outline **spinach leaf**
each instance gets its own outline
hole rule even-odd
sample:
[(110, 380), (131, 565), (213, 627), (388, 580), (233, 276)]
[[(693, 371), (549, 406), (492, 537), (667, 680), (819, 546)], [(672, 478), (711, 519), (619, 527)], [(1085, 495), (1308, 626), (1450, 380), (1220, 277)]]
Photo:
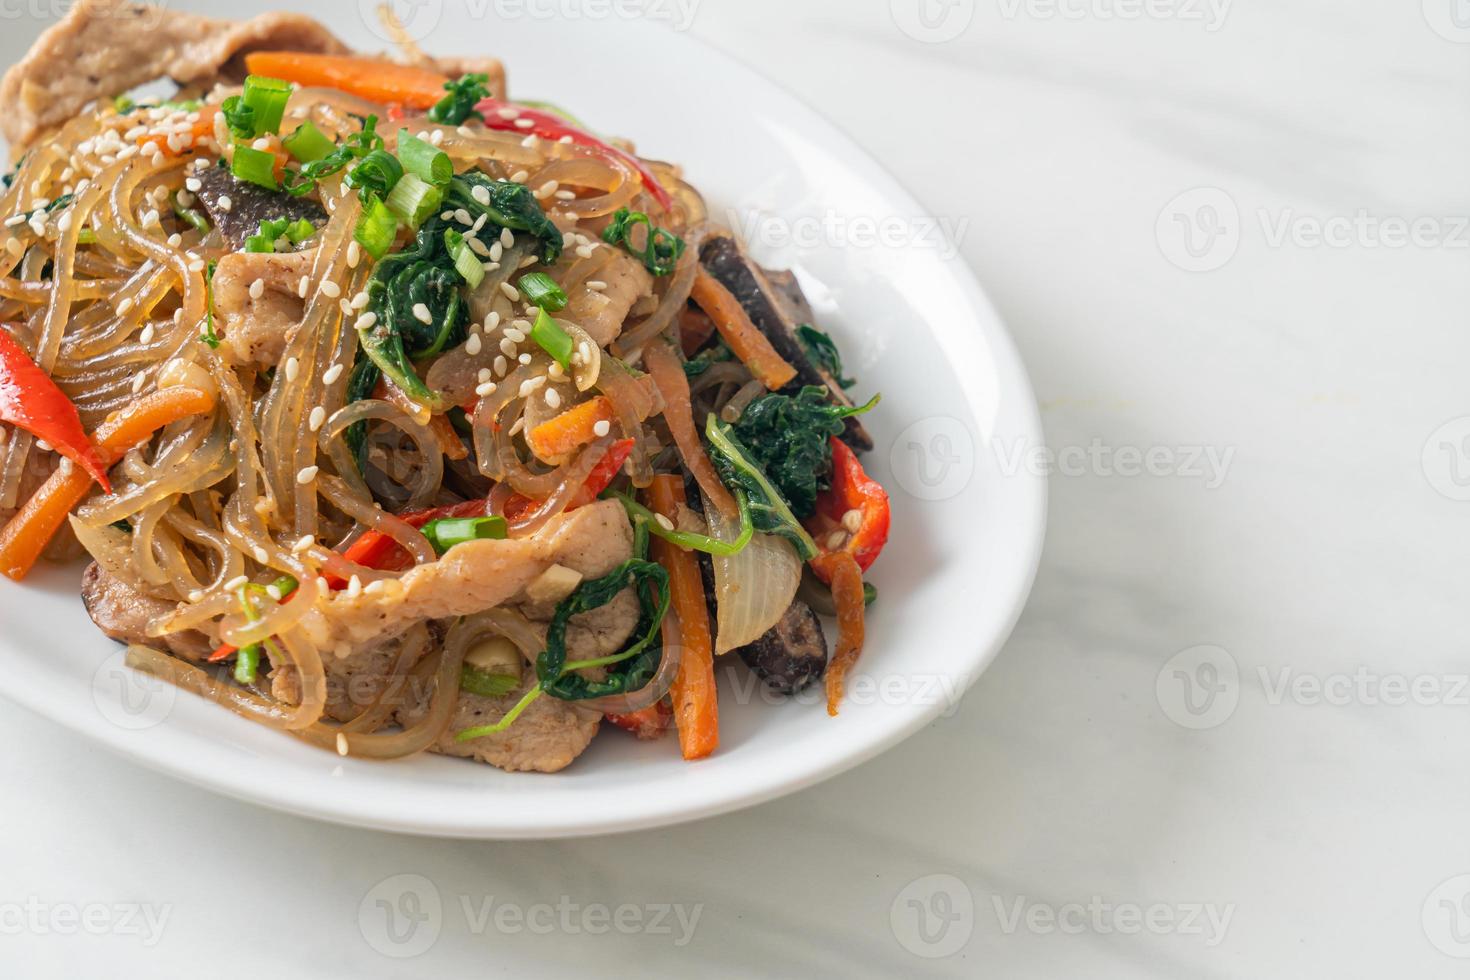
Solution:
[(460, 287), (465, 284), (446, 248), (444, 233), (450, 224), (436, 214), (421, 226), (412, 246), (401, 252), (390, 254), (377, 263), (366, 290), (369, 298), (368, 310), (375, 316), (370, 325), (359, 329), (361, 348), (381, 372), (413, 400), (431, 408), (442, 407), (438, 396), (419, 379), (412, 361), (436, 354), (462, 340), (469, 315)]
[(531, 190), (523, 185), (508, 181), (497, 181), (476, 170), (453, 178), (446, 194), (444, 210), (452, 211), (463, 209), (474, 219), (487, 214), (487, 223), (477, 234), (482, 241), (491, 242), (503, 229), (530, 234), (540, 243), (539, 257), (544, 264), (553, 264), (561, 256), (563, 235), (547, 216)]
[(807, 355), (818, 368), (831, 375), (838, 385), (845, 389), (853, 387), (856, 383), (855, 379), (843, 377), (843, 367), (841, 355), (835, 343), (829, 335), (808, 324), (800, 324), (797, 328), (797, 336)]
[(812, 538), (801, 525), (788, 504), (729, 424), (711, 413), (707, 420), (706, 435), (711, 447), (710, 458), (722, 480), (735, 494), (746, 498), (755, 528), (760, 532), (780, 536), (791, 542), (804, 562), (817, 556), (818, 550)]
[(790, 504), (793, 512), (800, 518), (810, 517), (815, 510), (817, 493), (828, 487), (831, 468), (831, 438), (842, 433), (844, 418), (864, 413), (877, 405), (877, 397), (864, 406), (849, 408), (832, 404), (824, 387), (806, 386), (794, 396), (773, 393), (761, 396), (750, 403), (734, 426), (734, 433), (747, 449), (752, 461), (764, 471)]
[(431, 121), (442, 124), (457, 126), (472, 118), (483, 120), (483, 116), (474, 107), (490, 95), (487, 87), (488, 75), (481, 73), (471, 73), (444, 84), (448, 94), (429, 110), (428, 117)]
[[(538, 656), (537, 669), (543, 691), (562, 700), (584, 700), (639, 690), (651, 680), (661, 660), (662, 648), (656, 641), (671, 600), (668, 573), (659, 565), (639, 556), (625, 562), (607, 576), (582, 584), (557, 606), (547, 632), (546, 649)], [(634, 587), (640, 603), (639, 622), (633, 634), (637, 638), (627, 649), (604, 662), (621, 665), (621, 670), (609, 671), (604, 680), (594, 681), (567, 671), (566, 629), (571, 616), (607, 605), (627, 587)]]
[(713, 364), (730, 360), (734, 356), (729, 348), (722, 342), (717, 342), (715, 345), (701, 352), (683, 364), (684, 372), (687, 378), (694, 378), (706, 372)]
[(374, 151), (382, 149), (384, 145), (382, 137), (376, 133), (377, 116), (369, 115), (362, 120), (362, 128), (359, 132), (349, 135), (331, 152), (320, 159), (305, 164), (298, 170), (286, 168), (280, 185), (286, 193), (296, 197), (302, 197), (312, 192), (320, 180), (338, 173), (355, 160), (366, 157)]

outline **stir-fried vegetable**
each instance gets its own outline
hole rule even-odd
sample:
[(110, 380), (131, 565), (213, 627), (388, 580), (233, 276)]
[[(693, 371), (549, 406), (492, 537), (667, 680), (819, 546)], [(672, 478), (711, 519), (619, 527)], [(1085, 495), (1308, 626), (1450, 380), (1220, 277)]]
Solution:
[(707, 419), (706, 436), (712, 449), (711, 458), (725, 485), (738, 494), (745, 494), (755, 527), (760, 532), (779, 536), (790, 542), (803, 560), (810, 560), (820, 552), (811, 537), (798, 521), (787, 502), (736, 435), (732, 427), (712, 414)]
[(672, 347), (656, 341), (646, 349), (644, 357), (646, 367), (665, 404), (664, 416), (686, 468), (712, 503), (727, 519), (736, 515), (735, 501), (716, 473), (700, 440), (698, 429), (694, 420), (688, 380)]
[[(681, 650), (678, 672), (669, 690), (683, 756), (687, 761), (707, 757), (718, 747), (718, 699), (714, 671), (712, 638), (708, 611), (698, 559), (664, 539), (651, 542), (651, 555), (668, 573), (672, 606), (664, 628), (665, 657), (670, 655), (669, 648), (677, 645)], [(647, 491), (647, 500), (658, 516), (668, 521), (676, 520), (686, 497), (681, 477), (669, 474), (655, 476)]]
[[(0, 573), (16, 581), (24, 578), (74, 507), (85, 497), (93, 482), (92, 476), (84, 470), (74, 468), (69, 470), (58, 469), (0, 531)], [(104, 466), (109, 466), (163, 427), (179, 419), (212, 411), (216, 400), (214, 393), (178, 385), (151, 393), (133, 401), (115, 417), (102, 425), (95, 435), (94, 444)]]
[(747, 313), (730, 291), (701, 266), (696, 274), (691, 297), (711, 318), (724, 341), (739, 360), (772, 391), (781, 389), (796, 377), (796, 371), (775, 349), (769, 340), (754, 324)]
[[(825, 552), (842, 551), (852, 555), (862, 572), (871, 567), (887, 542), (891, 523), (889, 497), (882, 486), (865, 472), (856, 454), (844, 443), (833, 436), (831, 443), (833, 470), (830, 489), (823, 491), (817, 498), (815, 516), (806, 525)], [(829, 581), (821, 570), (827, 566), (814, 563), (813, 568), (824, 581)]]
[[(505, 731), (533, 701), (546, 693), (563, 700), (586, 700), (638, 691), (655, 675), (662, 653), (655, 641), (672, 601), (668, 574), (659, 564), (647, 560), (648, 533), (635, 530), (634, 556), (605, 577), (583, 582), (557, 606), (547, 630), (546, 647), (536, 661), (538, 682), (498, 723), (459, 731), (455, 739), (462, 742)], [(633, 634), (637, 639), (626, 649), (610, 656), (587, 661), (567, 662), (566, 629), (571, 617), (606, 605), (631, 586), (640, 602), (640, 618)], [(590, 680), (574, 671), (603, 666), (616, 668), (599, 681)]]
[(750, 455), (790, 504), (794, 514), (802, 520), (814, 514), (818, 492), (828, 487), (832, 464), (831, 439), (843, 432), (843, 419), (870, 411), (879, 401), (877, 395), (864, 406), (850, 408), (833, 404), (824, 388), (809, 386), (803, 388), (794, 396), (773, 393), (761, 396), (748, 405), (734, 426), (734, 432)]
[(855, 379), (844, 377), (843, 361), (839, 349), (829, 335), (808, 324), (800, 324), (797, 328), (797, 337), (807, 355), (816, 366), (830, 376), (842, 389), (849, 389), (857, 383)]
[(468, 73), (455, 80), (446, 82), (443, 87), (448, 93), (428, 111), (427, 116), (433, 122), (454, 126), (462, 125), (471, 118), (482, 120), (483, 116), (474, 108), (480, 101), (489, 97), (490, 93), (487, 87), (488, 75), (481, 73)]
[(545, 308), (539, 309), (529, 337), (565, 370), (569, 369), (571, 357), (574, 351), (574, 343), (570, 335), (548, 315)]
[(446, 517), (433, 520), (423, 526), (422, 531), (438, 555), (443, 555), (457, 545), (477, 540), (505, 540), (508, 535), (505, 517), (493, 516), (479, 517)]
[(77, 408), (44, 372), (33, 362), (24, 349), (4, 332), (0, 330), (0, 421), (19, 427), (49, 444), (67, 459), (84, 470), (107, 491), (111, 492), (105, 466), (83, 429)]
[(569, 299), (564, 290), (549, 276), (541, 272), (533, 272), (521, 277), (517, 285), (527, 303), (540, 307), (543, 311), (558, 312), (565, 308)]
[(563, 234), (547, 216), (530, 188), (511, 181), (495, 180), (476, 170), (455, 177), (450, 183), (444, 202), (447, 210), (465, 210), (473, 221), (482, 215), (488, 216), (486, 224), (478, 234), (482, 240), (491, 241), (505, 228), (519, 236), (522, 232), (531, 235), (539, 244), (538, 255), (543, 264), (551, 265), (561, 256)]
[(304, 86), (333, 88), (384, 104), (396, 103), (418, 109), (430, 109), (439, 101), (449, 80), (446, 75), (430, 70), (374, 58), (282, 51), (253, 51), (245, 56), (247, 70), (253, 73), (281, 78)]
[[(673, 199), (647, 166), (634, 156), (609, 144), (578, 127), (554, 112), (512, 104), (488, 97), (476, 105), (488, 128), (524, 134), (528, 132), (551, 142), (566, 141), (587, 148), (604, 157), (615, 158), (638, 172), (647, 191), (665, 210), (672, 210)], [(529, 123), (528, 127), (520, 125), (522, 121)]]
[(343, 142), (323, 155), (315, 156), (320, 147), (310, 133), (303, 134), (309, 122), (283, 141), (283, 145), (303, 147), (315, 158), (308, 160), (298, 171), (286, 167), (281, 183), (282, 189), (293, 196), (302, 197), (315, 190), (318, 182), (340, 172), (352, 162), (363, 158), (383, 147), (382, 137), (376, 132), (377, 116), (369, 115), (363, 120), (361, 130), (344, 138)]
[[(621, 208), (613, 215), (611, 222), (603, 231), (602, 239), (610, 245), (620, 245), (630, 253), (641, 260), (649, 272), (656, 276), (664, 276), (672, 273), (686, 250), (686, 244), (681, 238), (654, 224), (646, 213), (631, 211), (627, 208)], [(640, 247), (634, 241), (635, 230), (641, 224), (645, 230), (644, 246)]]
[(598, 396), (573, 407), (553, 418), (539, 424), (526, 434), (527, 445), (540, 460), (554, 460), (562, 458), (598, 437), (598, 429), (605, 424), (610, 427), (617, 417), (610, 400), (605, 396)]
[(670, 524), (666, 526), (655, 513), (625, 494), (615, 494), (632, 520), (646, 522), (649, 533), (653, 536), (686, 551), (697, 551), (712, 555), (729, 557), (738, 554), (748, 546), (753, 538), (755, 530), (747, 500), (743, 494), (738, 496), (739, 514), (739, 534), (733, 541), (726, 541), (700, 533), (680, 530)]
[(303, 243), (315, 235), (317, 228), (308, 220), (303, 218), (292, 221), (284, 218), (260, 222), (258, 234), (246, 238), (245, 251), (253, 253), (271, 253), (279, 251), (289, 251), (292, 245)]
[(833, 597), (838, 611), (839, 633), (836, 650), (827, 667), (825, 678), (828, 714), (836, 716), (843, 696), (846, 676), (860, 655), (865, 641), (865, 592), (861, 570), (852, 555), (843, 550), (824, 555), (812, 562), (814, 571), (823, 579), (831, 582)]

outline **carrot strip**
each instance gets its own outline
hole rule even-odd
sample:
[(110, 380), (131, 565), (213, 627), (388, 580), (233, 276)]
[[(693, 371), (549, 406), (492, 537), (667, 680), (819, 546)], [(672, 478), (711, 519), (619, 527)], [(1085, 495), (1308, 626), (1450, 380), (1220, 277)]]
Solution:
[[(86, 496), (94, 482), (90, 475), (77, 468), (55, 470), (47, 481), (0, 531), (0, 573), (18, 582), (25, 577), (75, 506)], [(112, 466), (129, 450), (145, 441), (161, 428), (179, 419), (212, 411), (216, 401), (214, 393), (181, 386), (155, 391), (138, 399), (120, 413), (99, 427), (93, 441), (105, 466)]]
[[(669, 691), (683, 756), (687, 760), (706, 758), (718, 748), (718, 699), (714, 673), (712, 636), (698, 559), (669, 542), (656, 537), (650, 542), (651, 554), (669, 573), (672, 603), (670, 617), (678, 627), (672, 630), (666, 621), (664, 632), (666, 657), (672, 644), (680, 644), (683, 648), (679, 671)], [(683, 480), (671, 474), (656, 475), (647, 491), (646, 501), (650, 509), (670, 520), (677, 520), (679, 506), (685, 502)]]
[(706, 496), (731, 521), (737, 520), (739, 515), (735, 500), (718, 476), (708, 456), (693, 418), (688, 380), (678, 359), (671, 348), (655, 341), (644, 352), (644, 364), (664, 400), (664, 416), (685, 465)]
[(753, 322), (730, 291), (701, 266), (697, 271), (691, 297), (711, 318), (720, 334), (732, 351), (769, 390), (778, 390), (796, 378), (796, 370), (775, 349)]
[(616, 726), (630, 732), (641, 740), (652, 740), (660, 738), (666, 734), (673, 720), (673, 711), (665, 700), (660, 701), (637, 712), (621, 715), (606, 715), (607, 720)]
[(861, 567), (849, 551), (837, 551), (824, 554), (811, 561), (814, 570), (825, 579), (830, 581), (838, 614), (839, 632), (836, 651), (827, 667), (825, 681), (829, 715), (836, 716), (843, 696), (846, 676), (859, 657), (865, 641), (865, 601)]
[(597, 424), (606, 421), (610, 426), (617, 420), (611, 400), (604, 396), (597, 396), (570, 409), (530, 430), (526, 435), (527, 444), (539, 459), (550, 461), (566, 456), (598, 437), (595, 431)]
[(284, 51), (254, 51), (245, 56), (246, 67), (249, 73), (277, 78), (307, 86), (332, 88), (384, 104), (397, 103), (419, 109), (431, 108), (444, 97), (448, 77), (435, 71), (378, 59)]

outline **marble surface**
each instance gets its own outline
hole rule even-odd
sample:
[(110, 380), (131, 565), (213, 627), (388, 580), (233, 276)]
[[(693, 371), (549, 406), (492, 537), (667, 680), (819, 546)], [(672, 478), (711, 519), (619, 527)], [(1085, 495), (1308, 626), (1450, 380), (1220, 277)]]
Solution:
[[(638, 7), (734, 54), (822, 109), (890, 167), (949, 228), (1013, 330), (1035, 382), (1053, 455), (1017, 462), (1052, 468), (1049, 541), (1033, 597), (1007, 649), (955, 712), (888, 754), (824, 785), (744, 813), (659, 832), (549, 844), (430, 841), (335, 828), (225, 800), (134, 768), (18, 709), (0, 710), (0, 780), (12, 788), (0, 822), (0, 968), (7, 976), (208, 976), (761, 975), (1088, 977), (1463, 976), (1470, 951), (1470, 791), (1461, 532), (1470, 494), (1467, 169), (1470, 12), (1453, 0), (1149, 0), (666, 1)], [(9, 63), (42, 28), (54, 5), (18, 2), (1, 8), (0, 55)], [(384, 931), (381, 901), (410, 916), (438, 900), (437, 926), (406, 945)]]

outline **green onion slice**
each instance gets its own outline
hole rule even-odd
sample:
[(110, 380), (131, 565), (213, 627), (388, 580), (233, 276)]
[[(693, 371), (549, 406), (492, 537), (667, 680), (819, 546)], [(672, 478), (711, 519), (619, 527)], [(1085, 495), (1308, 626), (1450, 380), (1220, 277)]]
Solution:
[(251, 75), (246, 78), (242, 95), (242, 104), (253, 111), (254, 136), (278, 133), (292, 89), (291, 84), (281, 79)]
[(431, 521), (422, 528), (422, 532), (438, 554), (443, 555), (456, 545), (476, 540), (505, 540), (508, 536), (508, 526), (504, 517), (490, 516), (471, 518), (443, 518)]
[(447, 185), (454, 174), (453, 164), (447, 153), (430, 143), (411, 135), (406, 129), (401, 129), (398, 136), (397, 155), (405, 171), (415, 175), (430, 184), (441, 187)]
[(566, 307), (568, 300), (567, 294), (550, 276), (543, 272), (533, 272), (519, 278), (518, 287), (528, 303), (553, 312), (560, 311)]
[(391, 248), (397, 233), (398, 219), (384, 202), (374, 197), (366, 202), (354, 232), (354, 238), (375, 261), (383, 258)]
[(274, 154), (243, 145), (237, 145), (234, 150), (232, 173), (238, 179), (273, 190), (277, 189), (278, 185), (274, 173), (276, 161)]
[(304, 122), (292, 133), (282, 139), (283, 148), (296, 160), (303, 163), (315, 162), (324, 158), (336, 149), (335, 144), (318, 129), (310, 120)]
[(438, 210), (443, 201), (444, 193), (442, 188), (431, 185), (413, 173), (405, 173), (385, 200), (389, 210), (411, 228), (416, 230), (425, 221)]
[(530, 336), (540, 347), (566, 370), (570, 369), (570, 359), (574, 349), (574, 341), (549, 315), (545, 309), (538, 309), (538, 314), (531, 331)]

